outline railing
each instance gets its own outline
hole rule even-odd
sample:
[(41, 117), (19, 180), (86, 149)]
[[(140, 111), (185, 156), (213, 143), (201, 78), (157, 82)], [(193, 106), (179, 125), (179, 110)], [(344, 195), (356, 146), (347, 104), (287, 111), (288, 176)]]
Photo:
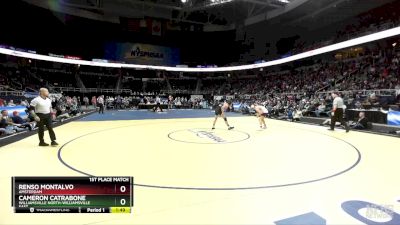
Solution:
[(341, 78), (335, 81), (334, 85), (330, 84), (326, 85), (323, 87), (317, 90), (316, 93), (321, 92), (324, 90), (328, 89), (329, 87), (334, 86), (334, 87), (338, 84), (344, 81), (346, 81), (346, 79), (352, 76), (353, 76), (354, 73), (358, 72), (358, 70), (353, 70), (355, 71), (352, 71), (345, 76), (344, 76)]
[(194, 90), (160, 90), (161, 93), (172, 94), (212, 94), (213, 92), (214, 91), (205, 90), (201, 91), (203, 90), (198, 91)]
[(20, 82), (12, 80), (11, 82), (12, 86), (17, 87), (17, 89), (22, 89), (22, 85), (23, 86)]
[[(334, 91), (336, 92), (343, 94), (348, 94), (359, 93), (363, 95), (368, 95), (372, 94), (379, 95), (395, 95), (400, 94), (400, 90), (398, 89), (378, 89), (374, 90), (357, 90), (339, 91)], [(316, 92), (316, 94), (331, 94), (333, 91), (325, 91), (323, 92)]]
[(38, 91), (34, 89), (29, 87), (25, 87), (25, 91), (32, 92), (36, 92)]
[(8, 85), (0, 85), (0, 90), (13, 91), (18, 91), (16, 92), (21, 91), (16, 89), (15, 89), (11, 87)]
[(277, 93), (272, 93), (275, 95), (281, 95), (279, 96), (286, 95), (305, 95), (303, 94), (308, 92), (306, 91), (302, 91), (304, 92), (291, 92)]
[(132, 90), (130, 89), (118, 89), (120, 90), (112, 89), (93, 88), (84, 88), (66, 87), (55, 87), (52, 89), (56, 91), (69, 92), (75, 92), (88, 93), (92, 92), (101, 93), (114, 93), (118, 94), (121, 93), (132, 94)]
[[(133, 93), (131, 89), (122, 89), (118, 90), (114, 89), (89, 88), (84, 88), (62, 87), (55, 87), (54, 91), (72, 92), (91, 93), (89, 92), (104, 93), (108, 93), (119, 94), (123, 93), (127, 94), (132, 95)], [(342, 94), (349, 94), (358, 93), (362, 95), (369, 95), (373, 94), (378, 95), (400, 95), (400, 89), (376, 89), (374, 90), (356, 90), (338, 91), (334, 91)], [(206, 91), (184, 90), (171, 90), (173, 91), (165, 90), (161, 90), (160, 93), (171, 94), (213, 94), (213, 91)], [(0, 96), (24, 96), (24, 91), (16, 91), (0, 90)], [(276, 95), (297, 95), (299, 94), (303, 96), (304, 92), (289, 92), (287, 93), (273, 93)], [(333, 91), (323, 91), (321, 92), (315, 92), (315, 94), (320, 95), (327, 95), (332, 93)], [(257, 97), (269, 94), (239, 94), (245, 96), (253, 96)]]
[(24, 94), (24, 92), (20, 91), (8, 91), (0, 90), (0, 96), (23, 96)]

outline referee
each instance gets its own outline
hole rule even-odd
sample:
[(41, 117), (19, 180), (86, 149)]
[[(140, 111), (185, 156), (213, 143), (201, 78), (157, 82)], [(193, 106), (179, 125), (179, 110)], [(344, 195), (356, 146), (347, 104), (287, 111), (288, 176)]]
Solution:
[(347, 123), (344, 119), (343, 117), (344, 111), (344, 102), (342, 98), (337, 95), (339, 94), (335, 93), (332, 93), (333, 102), (333, 106), (331, 120), (330, 129), (328, 130), (333, 131), (334, 129), (336, 121), (337, 122), (341, 122), (341, 125), (344, 125), (347, 133), (349, 130), (350, 129)]
[(44, 140), (44, 126), (46, 126), (49, 132), (50, 137), (51, 141), (51, 146), (56, 146), (59, 144), (56, 142), (56, 138), (52, 125), (52, 102), (50, 98), (48, 97), (49, 93), (48, 89), (42, 87), (39, 91), (39, 96), (33, 99), (30, 104), (30, 112), (38, 124), (39, 129), (38, 130), (39, 139), (40, 141), (39, 146), (49, 146), (49, 144), (45, 143)]

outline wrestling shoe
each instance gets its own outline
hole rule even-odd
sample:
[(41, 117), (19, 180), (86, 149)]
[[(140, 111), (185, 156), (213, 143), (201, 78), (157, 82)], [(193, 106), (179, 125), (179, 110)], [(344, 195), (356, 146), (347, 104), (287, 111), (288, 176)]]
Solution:
[(52, 141), (51, 144), (51, 146), (58, 146), (58, 143), (56, 141)]

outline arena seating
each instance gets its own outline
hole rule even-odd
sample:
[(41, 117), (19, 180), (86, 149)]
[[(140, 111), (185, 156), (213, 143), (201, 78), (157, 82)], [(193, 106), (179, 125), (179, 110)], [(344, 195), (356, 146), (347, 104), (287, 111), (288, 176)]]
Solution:
[[(54, 105), (58, 109), (60, 114), (70, 113), (75, 114), (80, 113), (85, 95), (90, 99), (101, 94), (105, 94), (108, 107), (122, 109), (138, 107), (138, 104), (154, 103), (156, 98), (160, 97), (163, 104), (167, 104), (167, 98), (170, 93), (175, 97), (173, 105), (178, 108), (207, 108), (215, 103), (212, 96), (217, 95), (223, 96), (227, 95), (236, 97), (235, 103), (242, 112), (248, 113), (250, 105), (256, 101), (266, 105), (270, 112), (270, 116), (278, 118), (287, 118), (289, 113), (297, 111), (306, 116), (328, 117), (331, 106), (331, 98), (329, 94), (333, 91), (339, 91), (344, 99), (349, 110), (374, 110), (378, 113), (389, 109), (398, 110), (400, 105), (400, 49), (398, 45), (387, 44), (389, 42), (398, 43), (397, 39), (388, 40), (383, 49), (381, 43), (373, 43), (361, 47), (362, 51), (339, 58), (327, 57), (309, 60), (305, 63), (297, 62), (285, 67), (274, 67), (261, 70), (240, 71), (229, 73), (221, 73), (203, 74), (199, 77), (180, 73), (145, 70), (134, 70), (72, 65), (8, 57), (0, 59), (0, 107), (11, 105), (26, 105), (32, 95), (41, 87), (47, 87), (55, 92), (63, 92), (64, 96), (55, 100)], [(400, 2), (395, 2), (359, 15), (355, 23), (348, 24), (331, 40), (325, 40), (311, 44), (299, 39), (292, 53), (304, 51), (356, 37), (360, 35), (390, 28), (399, 24), (400, 18), (398, 11)], [(201, 94), (205, 99), (190, 99), (190, 94)], [(121, 95), (122, 104), (116, 104), (117, 95)], [(356, 113), (349, 111), (347, 117), (355, 117)], [(375, 116), (380, 123), (385, 122), (379, 116)]]
[(332, 44), (347, 40), (364, 35), (384, 30), (395, 27), (400, 25), (400, 14), (398, 9), (400, 8), (400, 1), (395, 1), (385, 5), (371, 10), (367, 12), (361, 14), (357, 16), (357, 18), (350, 23), (346, 24), (343, 29), (336, 31), (336, 36), (329, 39), (312, 40), (308, 39), (306, 40), (301, 38), (297, 40), (291, 53), (298, 53), (318, 48)]

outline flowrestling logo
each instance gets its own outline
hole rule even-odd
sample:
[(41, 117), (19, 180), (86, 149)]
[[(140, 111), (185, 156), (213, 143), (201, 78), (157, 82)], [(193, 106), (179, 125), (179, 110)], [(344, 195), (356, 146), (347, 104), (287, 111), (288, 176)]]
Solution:
[(132, 49), (130, 55), (132, 58), (139, 57), (149, 58), (156, 59), (162, 59), (164, 58), (164, 54), (160, 52), (149, 51), (143, 50), (138, 46), (136, 48)]
[(168, 134), (169, 138), (176, 141), (188, 143), (205, 144), (225, 144), (243, 141), (249, 139), (250, 135), (245, 132), (236, 130), (218, 129), (213, 130), (204, 128), (196, 128), (192, 129), (179, 130), (175, 131)]

